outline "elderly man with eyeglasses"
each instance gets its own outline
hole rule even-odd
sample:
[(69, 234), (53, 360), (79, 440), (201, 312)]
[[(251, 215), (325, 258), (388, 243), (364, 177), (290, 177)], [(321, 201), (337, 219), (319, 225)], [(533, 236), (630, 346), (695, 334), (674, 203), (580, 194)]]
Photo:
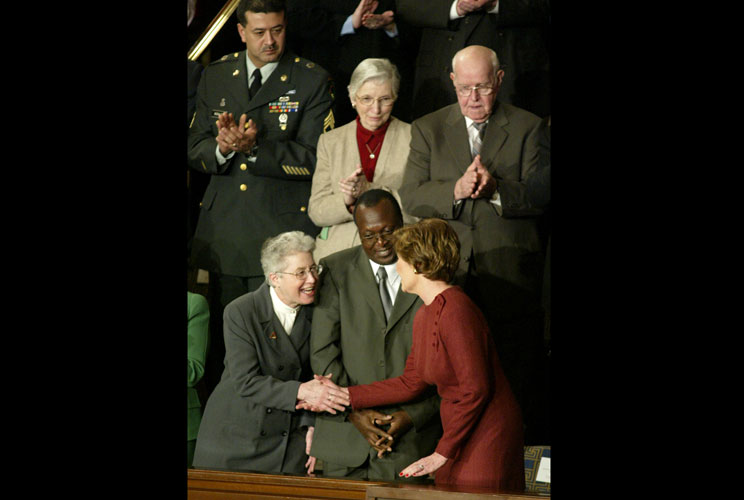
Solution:
[[(413, 319), (422, 303), (418, 296), (400, 290), (400, 278), (396, 269), (397, 254), (393, 248), (392, 233), (403, 224), (402, 214), (395, 196), (385, 189), (369, 189), (356, 200), (353, 217), (362, 244), (330, 254), (319, 262), (324, 267), (312, 320), (310, 363), (316, 375), (332, 375), (332, 381), (342, 386), (367, 383), (401, 375), (411, 348)], [(321, 414), (316, 416), (314, 437), (310, 454), (322, 462), (324, 476), (388, 481), (421, 482), (427, 478), (401, 478), (398, 473), (418, 458), (432, 454), (442, 431), (439, 415), (439, 397), (432, 390), (427, 396), (411, 403), (344, 412), (335, 415)]]
[(542, 419), (531, 410), (541, 391), (538, 378), (543, 347), (543, 325), (540, 298), (544, 248), (538, 225), (544, 207), (530, 202), (534, 198), (527, 195), (527, 181), (540, 170), (538, 141), (543, 123), (537, 115), (498, 100), (504, 73), (495, 52), (487, 47), (474, 45), (461, 50), (453, 57), (451, 79), (459, 101), (412, 122), (410, 151), (399, 193), (404, 211), (418, 217), (437, 217), (447, 220), (457, 233), (461, 244), (461, 260), (456, 280), (485, 313), (508, 379), (522, 408), (526, 425), (526, 439), (543, 439), (545, 431), (532, 422)]

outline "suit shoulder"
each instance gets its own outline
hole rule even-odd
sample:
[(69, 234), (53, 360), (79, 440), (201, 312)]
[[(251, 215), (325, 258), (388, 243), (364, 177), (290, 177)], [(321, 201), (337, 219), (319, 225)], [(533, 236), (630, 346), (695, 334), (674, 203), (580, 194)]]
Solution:
[(223, 80), (228, 76), (237, 70), (241, 72), (241, 67), (238, 59), (241, 53), (237, 52), (227, 54), (209, 63), (203, 70), (201, 78), (207, 80), (211, 80), (216, 79), (217, 83)]
[(419, 127), (430, 127), (434, 125), (442, 124), (451, 112), (453, 107), (459, 106), (459, 104), (455, 103), (454, 104), (448, 105), (424, 115), (413, 121), (412, 125)]
[(320, 135), (319, 139), (325, 142), (330, 141), (333, 143), (342, 139), (347, 133), (351, 133), (350, 130), (352, 127), (356, 129), (356, 121), (351, 121), (351, 122), (324, 132), (324, 133)]
[(263, 287), (259, 287), (258, 289), (244, 294), (234, 299), (225, 306), (224, 313), (226, 315), (233, 314), (240, 311), (251, 311), (255, 309), (256, 303), (259, 299), (260, 295), (263, 291)]
[(295, 55), (291, 55), (293, 66), (302, 74), (312, 76), (319, 79), (325, 80), (330, 78), (330, 73), (321, 66), (305, 58)]
[(357, 246), (341, 250), (331, 254), (321, 259), (324, 266), (331, 270), (335, 270), (349, 266), (356, 256), (359, 250), (358, 246)]
[(394, 116), (393, 115), (390, 126), (394, 128), (394, 129), (398, 129), (404, 131), (410, 131), (411, 125), (410, 123), (403, 121), (398, 118)]
[(525, 109), (506, 103), (500, 103), (499, 105), (504, 107), (504, 110), (508, 117), (509, 116), (518, 119), (527, 123), (536, 123), (542, 122), (542, 118), (535, 114)]
[(237, 61), (240, 55), (240, 52), (231, 52), (233, 53), (226, 54), (219, 58), (209, 63), (207, 67), (217, 67), (224, 66), (226, 63), (235, 62)]

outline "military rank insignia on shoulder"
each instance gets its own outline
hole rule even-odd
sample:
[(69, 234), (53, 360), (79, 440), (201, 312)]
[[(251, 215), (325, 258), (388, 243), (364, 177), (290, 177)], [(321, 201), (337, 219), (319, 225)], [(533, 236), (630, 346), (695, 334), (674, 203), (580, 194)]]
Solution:
[(238, 58), (240, 54), (240, 52), (236, 52), (228, 54), (227, 54), (211, 62), (211, 64), (218, 64), (226, 62), (236, 61)]
[(323, 68), (317, 65), (313, 62), (307, 59), (297, 56), (294, 60), (295, 64), (303, 68), (315, 71), (322, 71), (324, 72)]

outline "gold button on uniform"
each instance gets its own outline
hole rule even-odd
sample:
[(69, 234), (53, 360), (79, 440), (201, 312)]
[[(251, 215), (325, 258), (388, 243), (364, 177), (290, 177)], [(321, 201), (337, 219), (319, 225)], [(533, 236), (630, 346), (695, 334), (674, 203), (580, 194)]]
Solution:
[(300, 208), (301, 212), (305, 212), (306, 211), (306, 207), (304, 206), (303, 206)]
[(241, 184), (240, 186), (240, 190), (242, 191), (246, 191), (247, 189), (247, 185), (245, 184)]
[(244, 171), (247, 170), (247, 165), (244, 163), (240, 165), (240, 169)]

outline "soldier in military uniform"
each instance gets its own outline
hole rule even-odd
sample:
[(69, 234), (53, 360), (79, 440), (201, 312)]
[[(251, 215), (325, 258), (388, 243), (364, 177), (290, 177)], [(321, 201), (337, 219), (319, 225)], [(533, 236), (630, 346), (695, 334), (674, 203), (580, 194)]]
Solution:
[(319, 135), (334, 126), (332, 83), (329, 74), (320, 67), (285, 50), (286, 21), (284, 0), (242, 0), (237, 8), (238, 30), (247, 51), (226, 55), (206, 68), (199, 83), (196, 111), (189, 127), (188, 148), (189, 166), (211, 176), (202, 201), (191, 253), (192, 265), (209, 271), (211, 331), (210, 357), (205, 372), (206, 389), (210, 393), (219, 379), (223, 368), (224, 347), (222, 333), (222, 311), (229, 301), (258, 288), (264, 280), (260, 259), (261, 245), (268, 237), (291, 230), (300, 230), (314, 237), (319, 231), (306, 214), (316, 156), (316, 147)]

